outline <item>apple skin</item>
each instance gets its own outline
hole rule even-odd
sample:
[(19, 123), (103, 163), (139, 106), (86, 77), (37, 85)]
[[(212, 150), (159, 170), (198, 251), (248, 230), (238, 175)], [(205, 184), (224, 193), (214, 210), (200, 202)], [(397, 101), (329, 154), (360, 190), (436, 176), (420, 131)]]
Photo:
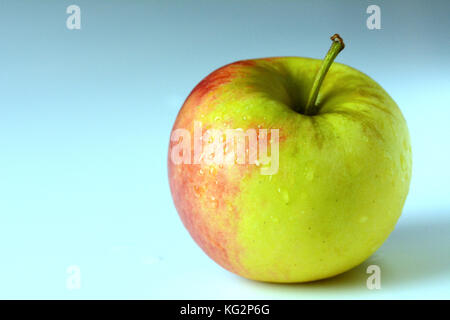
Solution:
[(203, 129), (250, 128), (279, 128), (279, 171), (271, 176), (262, 175), (255, 164), (224, 166), (197, 164), (175, 165), (171, 159), (171, 151), (176, 142), (170, 142), (168, 165), (169, 183), (176, 208), (183, 223), (192, 237), (207, 255), (227, 270), (250, 279), (271, 282), (306, 282), (330, 277), (346, 271), (361, 263), (377, 250), (393, 230), (402, 210), (409, 189), (412, 161), (409, 133), (404, 117), (394, 101), (376, 82), (366, 75), (346, 65), (333, 63), (323, 82), (317, 101), (321, 112), (311, 117), (295, 111), (305, 105), (315, 75), (321, 64), (321, 60), (296, 57), (278, 57), (239, 61), (225, 66), (211, 73), (195, 87), (186, 100), (177, 117), (173, 129), (184, 128), (192, 133), (194, 121), (201, 121)]

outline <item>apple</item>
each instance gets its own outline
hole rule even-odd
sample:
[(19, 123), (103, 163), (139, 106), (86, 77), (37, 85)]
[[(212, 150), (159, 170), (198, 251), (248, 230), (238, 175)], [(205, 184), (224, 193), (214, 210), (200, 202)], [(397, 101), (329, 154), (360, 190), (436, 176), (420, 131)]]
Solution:
[[(212, 72), (195, 87), (185, 101), (175, 121), (169, 146), (168, 173), (171, 191), (176, 208), (183, 223), (192, 237), (208, 256), (231, 272), (250, 279), (271, 282), (306, 282), (330, 277), (346, 271), (361, 263), (377, 250), (393, 230), (400, 215), (409, 190), (412, 162), (409, 134), (405, 119), (393, 99), (370, 77), (348, 66), (332, 62), (345, 45), (339, 35), (333, 35), (331, 47), (324, 60), (296, 57), (278, 57), (247, 60), (231, 63)], [(250, 154), (261, 154), (265, 148), (254, 150), (245, 144), (245, 163), (206, 161), (216, 154), (205, 146), (217, 137), (223, 142), (223, 134), (228, 129), (257, 133), (258, 140), (277, 145), (266, 149), (278, 157), (269, 161), (249, 161)], [(231, 152), (232, 160), (236, 160), (236, 148), (224, 144), (224, 158)], [(271, 161), (279, 162), (274, 170), (263, 173), (261, 169), (271, 165)], [(219, 135), (206, 134), (205, 130), (217, 130)], [(250, 141), (250, 135), (243, 138)]]

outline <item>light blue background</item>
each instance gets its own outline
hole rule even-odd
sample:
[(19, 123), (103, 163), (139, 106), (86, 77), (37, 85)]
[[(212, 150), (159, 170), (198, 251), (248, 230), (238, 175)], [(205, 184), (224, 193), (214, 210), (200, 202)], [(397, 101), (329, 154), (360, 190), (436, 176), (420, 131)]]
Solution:
[[(449, 21), (450, 1), (116, 1), (2, 1), (0, 8), (0, 298), (309, 298), (450, 298), (450, 150)], [(337, 32), (343, 36), (347, 46), (337, 59), (366, 73), (382, 85), (400, 106), (409, 125), (414, 157), (413, 179), (409, 196), (397, 228), (382, 248), (360, 267), (332, 279), (304, 285), (270, 285), (241, 279), (220, 268), (195, 245), (182, 225), (173, 206), (167, 182), (166, 155), (171, 126), (184, 99), (197, 82), (213, 70), (227, 63), (240, 59), (270, 56), (293, 55), (322, 58), (330, 45), (329, 36)], [(382, 268), (382, 290), (367, 290), (365, 267), (376, 263)], [(72, 4), (81, 6), (82, 30), (66, 29), (66, 7)], [(381, 6), (381, 30), (367, 30), (366, 9), (370, 3)], [(66, 289), (67, 266), (76, 265), (81, 268), (81, 289)]]

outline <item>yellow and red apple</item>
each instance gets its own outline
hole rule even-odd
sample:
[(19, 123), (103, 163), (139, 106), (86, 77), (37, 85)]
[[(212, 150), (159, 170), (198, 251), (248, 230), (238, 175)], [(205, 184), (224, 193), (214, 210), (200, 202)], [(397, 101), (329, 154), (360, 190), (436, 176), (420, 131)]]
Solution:
[[(168, 173), (173, 200), (183, 223), (193, 238), (209, 257), (228, 270), (249, 279), (273, 282), (300, 282), (316, 280), (337, 275), (361, 263), (377, 250), (394, 228), (402, 210), (408, 192), (411, 175), (411, 146), (406, 122), (395, 102), (376, 82), (366, 75), (348, 66), (331, 62), (344, 45), (335, 36), (332, 48), (324, 60), (295, 57), (278, 57), (239, 61), (217, 69), (200, 82), (187, 98), (176, 119), (172, 133), (181, 128), (194, 137), (195, 123), (200, 123), (203, 130), (250, 129), (278, 129), (279, 167), (273, 174), (262, 174), (259, 162), (229, 165), (204, 161), (194, 162), (194, 141), (172, 137), (169, 148)], [(190, 148), (175, 156), (192, 161), (174, 162), (173, 157), (178, 151), (182, 139)]]

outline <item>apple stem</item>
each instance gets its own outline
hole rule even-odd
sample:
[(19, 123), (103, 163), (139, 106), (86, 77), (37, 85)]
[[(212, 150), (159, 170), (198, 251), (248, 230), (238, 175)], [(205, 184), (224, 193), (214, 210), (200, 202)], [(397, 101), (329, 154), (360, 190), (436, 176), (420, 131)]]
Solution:
[(316, 101), (321, 85), (331, 65), (339, 52), (343, 50), (345, 46), (342, 38), (337, 34), (335, 34), (330, 38), (333, 42), (318, 71), (315, 77), (305, 109), (305, 115), (312, 115), (317, 114), (318, 110), (317, 111)]

